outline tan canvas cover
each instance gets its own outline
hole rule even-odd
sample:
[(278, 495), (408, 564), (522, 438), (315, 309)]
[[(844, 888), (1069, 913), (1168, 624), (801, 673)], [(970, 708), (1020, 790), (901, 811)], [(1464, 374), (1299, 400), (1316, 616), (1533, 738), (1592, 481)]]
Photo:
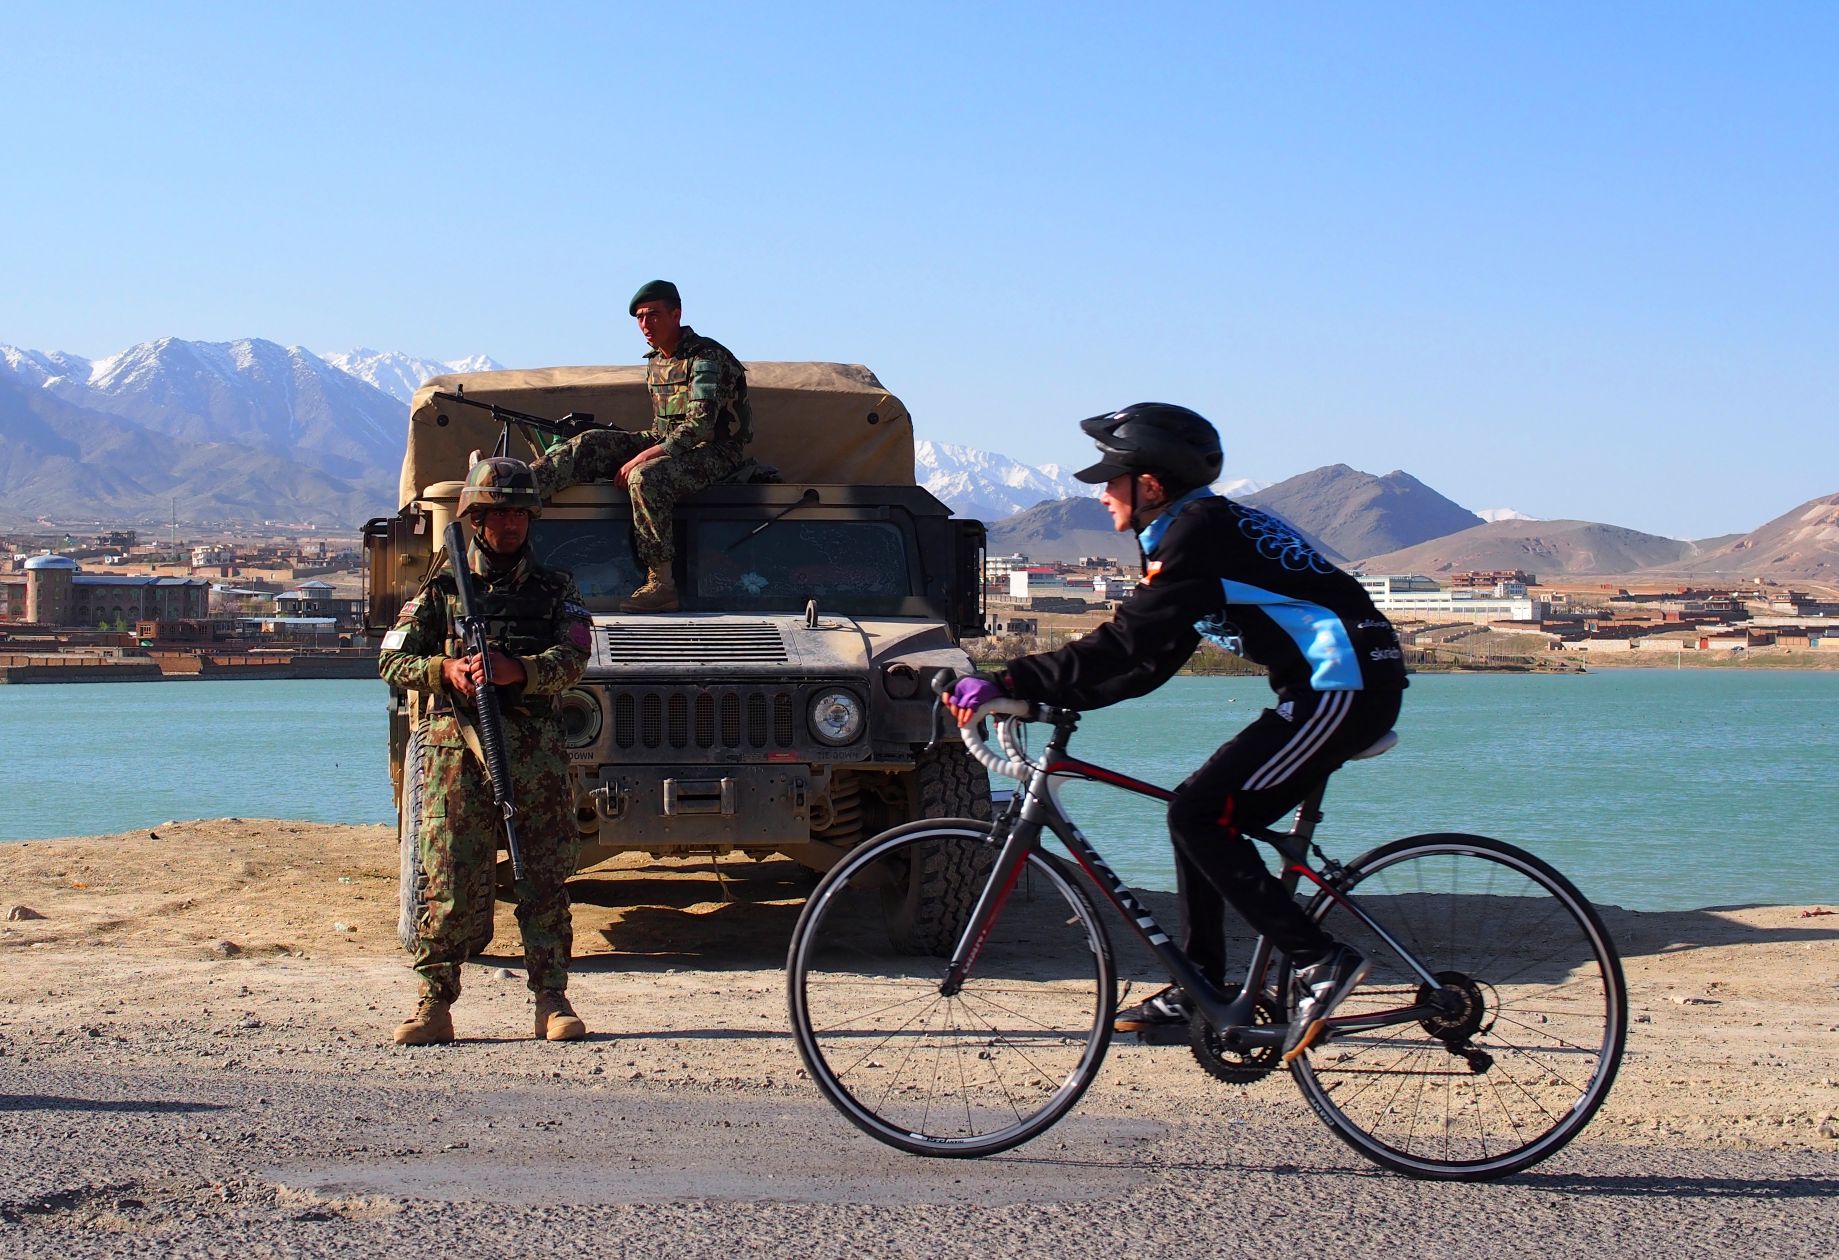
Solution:
[[(746, 454), (762, 463), (777, 467), (786, 483), (914, 485), (914, 442), (910, 416), (902, 403), (884, 389), (871, 371), (860, 365), (802, 362), (746, 363), (754, 436)], [(400, 484), (401, 502), (406, 505), (431, 483), (465, 478), (469, 451), (478, 449), (490, 455), (501, 430), (488, 412), (432, 398), (463, 384), (465, 396), (552, 420), (570, 412), (593, 413), (597, 422), (637, 431), (650, 428), (651, 410), (643, 364), (552, 368), (448, 375), (425, 382), (413, 397)], [(529, 460), (534, 454), (514, 427), (510, 453)]]

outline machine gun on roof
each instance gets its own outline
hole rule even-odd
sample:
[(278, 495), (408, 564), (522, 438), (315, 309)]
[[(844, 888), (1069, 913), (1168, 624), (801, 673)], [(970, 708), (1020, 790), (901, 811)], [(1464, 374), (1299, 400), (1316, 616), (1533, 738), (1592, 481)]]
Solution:
[[(514, 425), (520, 428), (533, 449), (544, 452), (587, 429), (610, 427), (596, 424), (593, 413), (567, 413), (557, 421), (466, 396), (462, 384), (453, 391), (434, 391), (432, 399), (490, 411), (494, 421), (502, 426), (495, 454), (502, 456), (509, 454), (509, 433)], [(444, 414), (436, 413), (436, 425), (445, 425), (449, 421)], [(540, 441), (535, 434), (543, 434), (559, 440), (555, 442)]]

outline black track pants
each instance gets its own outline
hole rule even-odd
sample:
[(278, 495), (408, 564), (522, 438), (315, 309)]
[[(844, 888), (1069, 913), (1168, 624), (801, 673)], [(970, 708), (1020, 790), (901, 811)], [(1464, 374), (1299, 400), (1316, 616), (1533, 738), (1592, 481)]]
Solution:
[(1186, 952), (1202, 973), (1217, 983), (1225, 980), (1225, 908), (1229, 903), (1248, 924), (1293, 958), (1311, 962), (1332, 943), (1268, 870), (1254, 842), (1243, 835), (1243, 829), (1270, 826), (1352, 755), (1365, 750), (1391, 729), (1400, 711), (1400, 691), (1312, 691), (1281, 699), (1215, 753), (1177, 788), (1167, 816), (1173, 844)]

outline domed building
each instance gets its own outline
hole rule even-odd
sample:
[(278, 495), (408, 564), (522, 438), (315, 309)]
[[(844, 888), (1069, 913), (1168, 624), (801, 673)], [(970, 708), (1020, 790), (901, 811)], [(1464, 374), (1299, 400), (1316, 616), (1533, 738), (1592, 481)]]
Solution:
[(103, 624), (131, 626), (143, 620), (172, 621), (207, 617), (209, 582), (200, 579), (138, 575), (85, 574), (75, 560), (58, 554), (42, 554), (25, 560), (22, 576), (0, 581), (0, 617), (43, 625), (94, 628)]

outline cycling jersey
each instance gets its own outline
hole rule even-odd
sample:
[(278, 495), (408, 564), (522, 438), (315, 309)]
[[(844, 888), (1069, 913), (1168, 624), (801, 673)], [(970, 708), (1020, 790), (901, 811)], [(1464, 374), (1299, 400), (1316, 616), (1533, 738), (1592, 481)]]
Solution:
[(1399, 690), (1408, 685), (1396, 634), (1356, 579), (1331, 564), (1290, 525), (1273, 515), (1222, 497), (1204, 487), (1178, 498), (1139, 535), (1146, 561), (1145, 579), (1104, 626), (1056, 651), (1022, 658), (1008, 664), (1008, 685), (1014, 694), (1078, 708), (1098, 707), (1146, 694), (1167, 680), (1189, 659), (1203, 634), (1268, 669), (1271, 687), (1282, 696), (1317, 691)]

